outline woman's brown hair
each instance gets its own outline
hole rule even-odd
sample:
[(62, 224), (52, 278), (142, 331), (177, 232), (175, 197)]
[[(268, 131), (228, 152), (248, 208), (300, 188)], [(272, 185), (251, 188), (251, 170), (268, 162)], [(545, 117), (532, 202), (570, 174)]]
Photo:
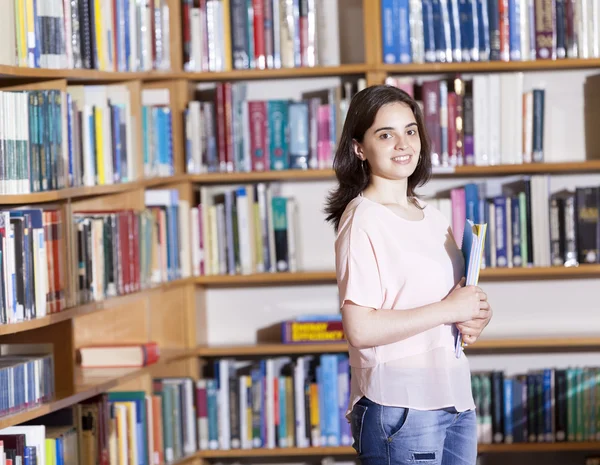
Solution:
[(421, 151), (418, 164), (414, 172), (408, 179), (408, 197), (416, 197), (415, 189), (428, 181), (431, 175), (431, 167), (430, 140), (425, 128), (423, 114), (418, 104), (411, 96), (401, 89), (387, 85), (378, 85), (365, 88), (354, 96), (349, 107), (333, 163), (338, 185), (328, 196), (325, 211), (327, 215), (326, 220), (333, 223), (336, 233), (341, 217), (349, 202), (362, 192), (369, 185), (371, 173), (368, 162), (362, 162), (356, 155), (353, 148), (353, 140), (361, 143), (366, 132), (372, 125), (380, 108), (391, 103), (404, 103), (410, 107), (416, 119), (421, 145)]

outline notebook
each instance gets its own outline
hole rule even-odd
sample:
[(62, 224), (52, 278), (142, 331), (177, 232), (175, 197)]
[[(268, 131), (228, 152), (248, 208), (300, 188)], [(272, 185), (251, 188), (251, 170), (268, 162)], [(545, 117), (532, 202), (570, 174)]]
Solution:
[[(465, 275), (466, 281), (465, 285), (477, 285), (483, 258), (483, 253), (484, 249), (487, 224), (474, 224), (472, 220), (467, 219), (464, 230), (462, 245), (462, 251), (465, 263)], [(460, 358), (463, 351), (463, 345), (462, 336), (457, 329), (455, 340), (455, 352), (456, 358)]]

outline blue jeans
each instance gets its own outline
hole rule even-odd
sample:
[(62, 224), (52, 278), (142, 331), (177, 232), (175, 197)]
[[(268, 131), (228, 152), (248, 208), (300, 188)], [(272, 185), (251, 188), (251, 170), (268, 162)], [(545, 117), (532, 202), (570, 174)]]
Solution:
[(350, 417), (351, 428), (354, 441), (353, 446), (357, 452), (361, 465), (397, 465), (414, 464), (441, 465), (475, 465), (477, 456), (477, 423), (475, 411), (457, 412), (454, 408), (426, 411), (397, 407), (382, 406), (364, 397), (355, 404)]

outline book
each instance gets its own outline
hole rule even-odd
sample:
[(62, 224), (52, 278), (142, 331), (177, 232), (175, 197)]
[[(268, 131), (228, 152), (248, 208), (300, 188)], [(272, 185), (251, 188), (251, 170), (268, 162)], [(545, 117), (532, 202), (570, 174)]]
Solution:
[[(465, 261), (465, 270), (466, 286), (471, 285), (477, 285), (479, 277), (483, 256), (487, 224), (474, 224), (472, 220), (466, 219), (461, 250)], [(455, 343), (455, 352), (456, 358), (460, 358), (462, 351), (463, 345), (462, 335), (457, 328)]]

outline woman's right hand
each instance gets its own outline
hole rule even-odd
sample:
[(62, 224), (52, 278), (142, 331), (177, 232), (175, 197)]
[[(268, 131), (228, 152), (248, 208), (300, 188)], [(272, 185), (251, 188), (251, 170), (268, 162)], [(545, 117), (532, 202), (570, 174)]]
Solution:
[(448, 295), (443, 301), (446, 305), (446, 312), (449, 312), (448, 316), (451, 320), (450, 323), (460, 323), (477, 318), (482, 318), (484, 313), (490, 308), (487, 302), (487, 296), (483, 290), (477, 286), (464, 286), (464, 277), (459, 283)]

